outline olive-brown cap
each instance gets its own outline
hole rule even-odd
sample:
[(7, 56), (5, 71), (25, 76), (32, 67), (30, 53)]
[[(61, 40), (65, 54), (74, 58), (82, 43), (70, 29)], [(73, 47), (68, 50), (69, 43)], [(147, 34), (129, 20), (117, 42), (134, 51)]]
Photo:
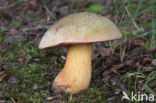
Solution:
[(60, 20), (49, 28), (50, 29), (46, 32), (41, 40), (39, 47), (41, 49), (54, 46), (66, 44), (79, 44), (97, 42), (102, 41), (106, 41), (121, 38), (121, 34), (119, 30), (113, 22), (106, 18), (100, 15), (93, 13), (83, 12), (79, 12), (81, 13), (70, 14), (72, 15), (67, 16)]

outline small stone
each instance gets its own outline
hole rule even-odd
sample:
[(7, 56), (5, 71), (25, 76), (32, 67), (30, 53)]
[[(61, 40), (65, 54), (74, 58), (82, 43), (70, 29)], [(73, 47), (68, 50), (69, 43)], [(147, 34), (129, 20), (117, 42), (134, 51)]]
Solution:
[(152, 61), (152, 65), (156, 66), (156, 59), (153, 59)]
[(19, 80), (16, 76), (13, 75), (9, 77), (8, 82), (9, 83), (16, 83), (20, 82), (20, 78)]
[(35, 85), (34, 84), (33, 89), (37, 90), (35, 89), (38, 89), (38, 87), (39, 86)]
[(56, 96), (50, 96), (52, 97), (48, 97), (45, 99), (49, 101), (54, 99), (58, 97)]
[(5, 100), (0, 100), (0, 103), (7, 103), (7, 101)]

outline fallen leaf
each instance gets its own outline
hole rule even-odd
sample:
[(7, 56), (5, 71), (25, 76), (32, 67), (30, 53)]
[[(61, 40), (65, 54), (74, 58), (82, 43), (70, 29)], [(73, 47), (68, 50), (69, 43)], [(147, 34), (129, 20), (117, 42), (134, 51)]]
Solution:
[(143, 64), (151, 64), (152, 60), (152, 58), (150, 57), (145, 57), (143, 60)]
[(144, 70), (144, 72), (150, 72), (154, 70), (154, 68), (152, 67), (146, 67), (142, 70)]
[(11, 34), (15, 34), (19, 32), (15, 29), (15, 28), (11, 28), (9, 32)]
[(5, 74), (0, 77), (0, 82), (4, 80), (3, 79), (8, 75)]

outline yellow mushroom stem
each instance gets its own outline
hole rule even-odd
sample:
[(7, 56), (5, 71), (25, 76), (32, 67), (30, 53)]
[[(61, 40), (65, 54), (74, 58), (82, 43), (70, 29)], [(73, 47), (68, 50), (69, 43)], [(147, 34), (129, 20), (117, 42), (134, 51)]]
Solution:
[(73, 94), (74, 93), (78, 93), (78, 92), (87, 88), (88, 88), (91, 79), (92, 63), (92, 44), (80, 44), (78, 45), (70, 45), (68, 48), (67, 56), (65, 65), (63, 69), (56, 77), (53, 83), (53, 87), (52, 85), (54, 91), (57, 92), (63, 91), (69, 93)]

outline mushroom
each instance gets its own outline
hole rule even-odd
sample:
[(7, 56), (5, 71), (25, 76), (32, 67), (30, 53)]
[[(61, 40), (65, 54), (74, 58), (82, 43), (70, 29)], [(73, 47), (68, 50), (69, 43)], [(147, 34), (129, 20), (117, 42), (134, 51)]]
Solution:
[(64, 45), (68, 45), (67, 55), (66, 60), (64, 67), (61, 72), (57, 75), (53, 82), (52, 87), (52, 88), (55, 92), (59, 92), (64, 91), (64, 92), (74, 94), (72, 93), (77, 93), (85, 89), (89, 86), (91, 78), (92, 64), (92, 50), (93, 48), (92, 43), (102, 41), (107, 41), (115, 39), (121, 38), (121, 34), (118, 28), (108, 19), (100, 15), (93, 13), (83, 12), (79, 12), (81, 13), (75, 13), (65, 17), (50, 27), (49, 29), (44, 35), (40, 42), (39, 47), (41, 49), (57, 46)]

